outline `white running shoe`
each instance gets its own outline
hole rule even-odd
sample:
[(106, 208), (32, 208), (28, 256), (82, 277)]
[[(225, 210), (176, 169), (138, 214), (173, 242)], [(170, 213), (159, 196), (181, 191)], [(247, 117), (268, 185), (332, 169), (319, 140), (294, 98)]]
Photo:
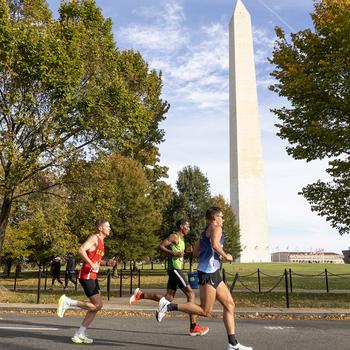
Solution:
[(171, 304), (170, 303), (165, 297), (162, 297), (159, 302), (159, 308), (157, 312), (156, 310), (156, 318), (158, 322), (161, 322), (167, 312), (167, 305)]
[(252, 347), (248, 347), (243, 345), (239, 343), (238, 343), (234, 346), (230, 344), (228, 344), (228, 346), (227, 350), (253, 350), (253, 348)]
[(93, 343), (93, 339), (87, 337), (86, 334), (82, 333), (77, 333), (77, 331), (71, 339), (73, 343), (78, 344), (89, 344)]
[(62, 318), (64, 315), (65, 311), (69, 308), (69, 305), (68, 300), (70, 299), (63, 294), (60, 298), (58, 302), (57, 313), (58, 316)]

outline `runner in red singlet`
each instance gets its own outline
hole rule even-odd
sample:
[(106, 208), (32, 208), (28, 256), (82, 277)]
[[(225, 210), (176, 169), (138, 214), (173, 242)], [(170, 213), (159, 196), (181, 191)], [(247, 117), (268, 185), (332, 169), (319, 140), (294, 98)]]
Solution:
[(97, 276), (100, 265), (111, 266), (115, 266), (116, 262), (113, 258), (107, 262), (103, 261), (104, 252), (104, 240), (110, 233), (110, 225), (108, 221), (104, 220), (97, 220), (96, 225), (96, 233), (91, 236), (83, 243), (78, 252), (83, 261), (83, 264), (78, 277), (86, 295), (89, 299), (89, 301), (84, 302), (71, 299), (64, 295), (61, 296), (58, 303), (57, 313), (59, 317), (63, 317), (65, 311), (70, 307), (76, 306), (81, 308), (87, 310), (86, 314), (79, 329), (72, 338), (73, 342), (78, 344), (87, 343), (93, 343), (92, 339), (87, 337), (86, 332), (87, 327), (91, 324), (95, 317), (97, 312), (101, 309), (103, 305), (98, 282)]

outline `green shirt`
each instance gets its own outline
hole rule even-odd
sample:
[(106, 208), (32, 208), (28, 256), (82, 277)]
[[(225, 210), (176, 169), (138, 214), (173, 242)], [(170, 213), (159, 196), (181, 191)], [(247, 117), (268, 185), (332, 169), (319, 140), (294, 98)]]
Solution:
[[(175, 270), (173, 269), (181, 270), (183, 267), (183, 257), (181, 256), (182, 257), (170, 255), (168, 257), (168, 270)], [(177, 252), (184, 252), (185, 248), (185, 243), (183, 239), (182, 239), (178, 236), (179, 239), (178, 244), (172, 243), (169, 247), (170, 250)]]

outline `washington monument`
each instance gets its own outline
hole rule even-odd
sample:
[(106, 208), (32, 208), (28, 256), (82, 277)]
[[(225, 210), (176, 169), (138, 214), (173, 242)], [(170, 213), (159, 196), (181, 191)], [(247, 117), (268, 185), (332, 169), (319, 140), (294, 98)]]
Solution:
[(252, 33), (250, 15), (241, 0), (237, 1), (229, 26), (229, 64), (230, 70), (229, 82), (230, 90), (229, 94), (230, 98), (230, 191), (231, 203), (240, 228), (240, 241), (242, 249), (240, 262), (271, 262), (270, 253), (266, 201), (264, 184), (261, 140), (255, 70)]

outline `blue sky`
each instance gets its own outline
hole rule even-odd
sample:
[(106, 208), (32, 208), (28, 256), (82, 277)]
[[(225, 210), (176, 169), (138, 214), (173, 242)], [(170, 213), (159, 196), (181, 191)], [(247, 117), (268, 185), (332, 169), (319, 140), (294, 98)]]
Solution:
[[(139, 51), (152, 68), (162, 71), (164, 84), (163, 96), (172, 106), (161, 126), (165, 131), (165, 142), (160, 145), (161, 163), (169, 167), (169, 183), (175, 186), (178, 171), (187, 165), (197, 165), (210, 180), (212, 194), (222, 194), (229, 201), (229, 192), (228, 63), (228, 24), (237, 0), (130, 0), (126, 1), (96, 0), (97, 5), (103, 10), (104, 16), (112, 18), (116, 44), (121, 49), (133, 49)], [(266, 60), (271, 54), (275, 38), (274, 26), (281, 26), (287, 33), (312, 27), (310, 15), (313, 9), (313, 0), (243, 0), (252, 20), (262, 139), (271, 247), (271, 251), (282, 250), (322, 250), (340, 252), (350, 245), (348, 236), (343, 237), (330, 227), (324, 219), (311, 212), (310, 207), (304, 198), (296, 194), (306, 185), (319, 179), (327, 179), (325, 172), (326, 162), (308, 163), (294, 160), (285, 153), (286, 143), (277, 137), (274, 124), (278, 121), (269, 109), (285, 105), (287, 101), (266, 89), (273, 82), (269, 74), (273, 68)], [(48, 0), (49, 6), (57, 16), (58, 0)]]

